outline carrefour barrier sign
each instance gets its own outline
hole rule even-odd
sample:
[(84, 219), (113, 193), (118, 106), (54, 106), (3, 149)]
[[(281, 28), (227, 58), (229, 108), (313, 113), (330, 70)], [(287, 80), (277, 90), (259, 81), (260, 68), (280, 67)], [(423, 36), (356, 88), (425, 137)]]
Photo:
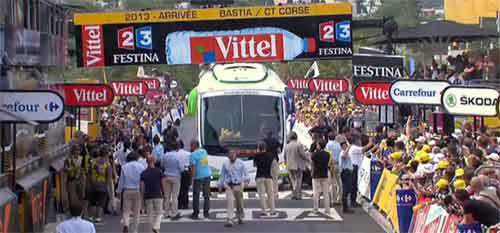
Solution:
[(447, 81), (416, 80), (396, 80), (391, 84), (390, 91), (390, 96), (393, 101), (398, 104), (407, 104), (430, 105), (441, 105), (441, 95), (444, 89), (450, 85)]
[(499, 93), (496, 89), (484, 87), (459, 87), (451, 86), (444, 89), (442, 97), (441, 102), (447, 112), (454, 115), (479, 116), (495, 116), (497, 113), (497, 102), (499, 97)]
[(351, 14), (353, 9), (349, 3), (335, 4), (294, 5), (282, 6), (231, 8), (145, 11), (137, 12), (106, 12), (75, 14), (74, 20), (77, 43), (77, 63), (79, 67), (99, 67), (121, 65), (161, 64), (188, 64), (246, 62), (261, 62), (303, 59), (330, 59), (352, 56)]
[(47, 123), (59, 120), (64, 115), (64, 104), (62, 96), (55, 92), (46, 90), (37, 91), (19, 90), (0, 90), (0, 106), (2, 110), (10, 113), (9, 115), (4, 112), (0, 112), (0, 122), (23, 123), (27, 120)]

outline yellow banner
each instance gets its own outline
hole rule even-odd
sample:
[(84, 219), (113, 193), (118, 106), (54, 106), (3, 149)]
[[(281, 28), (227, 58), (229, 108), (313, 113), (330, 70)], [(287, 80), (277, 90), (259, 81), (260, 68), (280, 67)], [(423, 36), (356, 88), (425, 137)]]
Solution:
[(479, 24), (480, 17), (496, 17), (496, 13), (500, 8), (500, 0), (444, 0), (445, 19), (447, 20), (454, 21), (465, 24)]
[(256, 7), (224, 8), (197, 9), (177, 10), (160, 10), (148, 11), (126, 12), (107, 12), (85, 13), (78, 13), (74, 15), (74, 25), (128, 24), (133, 23), (150, 23), (173, 22), (191, 21), (212, 20), (241, 19), (272, 18), (312, 16), (333, 15), (347, 15), (352, 14), (352, 5), (348, 3), (339, 3), (337, 4), (324, 4), (302, 5), (271, 6), (267, 7), (260, 6)]
[(373, 199), (373, 203), (377, 205), (383, 213), (385, 213), (391, 222), (396, 233), (399, 233), (399, 225), (397, 213), (397, 207), (396, 190), (400, 188), (400, 184), (397, 184), (398, 176), (392, 173), (388, 170), (384, 169), (378, 185)]

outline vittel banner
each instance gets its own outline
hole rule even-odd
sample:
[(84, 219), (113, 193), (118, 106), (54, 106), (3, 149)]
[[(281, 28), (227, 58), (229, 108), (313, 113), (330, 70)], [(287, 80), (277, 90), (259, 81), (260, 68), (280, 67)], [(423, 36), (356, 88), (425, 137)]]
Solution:
[(117, 81), (115, 82), (111, 82), (111, 87), (113, 90), (115, 96), (144, 96), (147, 94), (148, 88), (147, 84), (145, 82), (141, 81)]
[(131, 12), (107, 12), (75, 14), (74, 20), (77, 37), (77, 63), (79, 67), (97, 67), (121, 65), (162, 64), (195, 64), (241, 62), (257, 62), (284, 61), (302, 59), (332, 59), (352, 56), (351, 5), (344, 3), (334, 4), (294, 5), (261, 7), (166, 10)]
[(442, 95), (441, 102), (445, 110), (449, 113), (454, 115), (477, 116), (493, 116), (497, 115), (497, 104), (499, 96), (499, 93), (496, 89), (484, 87), (461, 87), (449, 86), (444, 90)]
[(297, 91), (301, 91), (308, 90), (314, 93), (344, 93), (348, 91), (349, 87), (349, 82), (345, 79), (330, 79), (326, 78), (308, 79), (297, 79), (290, 79), (286, 82), (289, 89)]
[(353, 77), (353, 82), (356, 84), (362, 81), (391, 81), (405, 77), (404, 60), (402, 56), (383, 55), (375, 54), (356, 54), (352, 57)]
[(113, 89), (109, 85), (89, 84), (65, 84), (61, 86), (64, 93), (65, 106), (82, 107), (102, 107), (107, 106), (112, 104), (114, 97)]
[(387, 82), (361, 82), (355, 87), (354, 91), (354, 95), (357, 102), (364, 105), (392, 105), (393, 103), (390, 97), (389, 92), (390, 87), (391, 83)]
[(441, 95), (444, 89), (450, 85), (447, 81), (414, 80), (398, 80), (393, 82), (390, 88), (390, 96), (393, 101), (398, 104), (407, 104), (430, 105), (441, 105)]

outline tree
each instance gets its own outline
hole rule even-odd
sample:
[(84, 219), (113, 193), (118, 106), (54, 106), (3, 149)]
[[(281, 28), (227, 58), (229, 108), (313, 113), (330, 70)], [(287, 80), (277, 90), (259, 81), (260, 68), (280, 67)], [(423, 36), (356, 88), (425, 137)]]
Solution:
[(418, 17), (418, 13), (417, 0), (384, 0), (383, 4), (377, 11), (375, 15), (379, 17), (389, 16), (393, 16), (399, 27), (411, 27), (416, 26), (419, 22)]

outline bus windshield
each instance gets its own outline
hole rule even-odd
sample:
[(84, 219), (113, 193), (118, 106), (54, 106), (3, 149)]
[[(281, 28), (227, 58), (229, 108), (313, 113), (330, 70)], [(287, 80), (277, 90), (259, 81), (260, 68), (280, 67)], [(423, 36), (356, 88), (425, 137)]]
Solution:
[(283, 128), (283, 115), (281, 98), (277, 96), (255, 95), (223, 95), (202, 98), (202, 144), (207, 149), (210, 154), (219, 154), (226, 149), (237, 148), (256, 149), (257, 141), (263, 137), (266, 130), (271, 130), (275, 138), (282, 142)]

